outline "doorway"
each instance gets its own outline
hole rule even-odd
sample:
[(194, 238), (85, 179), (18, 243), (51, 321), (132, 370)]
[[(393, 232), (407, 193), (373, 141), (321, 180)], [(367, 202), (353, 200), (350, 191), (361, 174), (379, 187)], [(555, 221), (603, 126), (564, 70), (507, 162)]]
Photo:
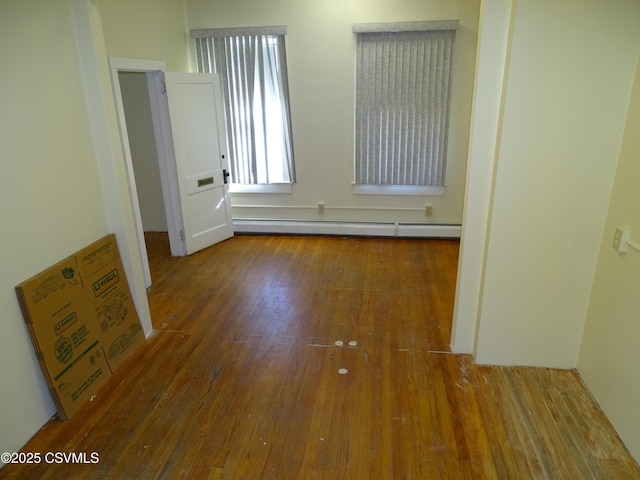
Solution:
[(157, 152), (149, 99), (149, 92), (146, 72), (123, 72), (118, 73), (129, 144), (137, 192), (143, 230), (148, 231), (164, 232), (168, 231), (160, 174), (159, 162)]
[(142, 263), (145, 286), (151, 287), (151, 278), (144, 234), (145, 228), (163, 228), (166, 232), (168, 224), (162, 186), (160, 179), (161, 174), (156, 147), (156, 138), (154, 133), (147, 75), (152, 72), (165, 72), (165, 62), (158, 61), (115, 58), (109, 59), (117, 116), (124, 150), (128, 184), (132, 201), (137, 243)]

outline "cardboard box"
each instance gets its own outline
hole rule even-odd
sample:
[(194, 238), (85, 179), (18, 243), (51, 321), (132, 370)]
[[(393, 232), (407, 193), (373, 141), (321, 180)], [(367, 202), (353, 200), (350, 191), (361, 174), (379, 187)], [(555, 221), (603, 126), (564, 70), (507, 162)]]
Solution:
[(119, 366), (124, 362), (135, 348), (144, 342), (144, 336), (130, 291), (117, 246), (115, 235), (111, 234), (80, 251), (74, 255), (82, 277), (87, 282), (87, 286), (90, 291), (87, 295), (90, 299), (94, 315), (100, 329), (100, 336), (104, 352), (112, 372), (116, 371)]
[(109, 235), (17, 286), (16, 291), (37, 357), (61, 418), (68, 418), (100, 389), (111, 375), (145, 338), (129, 291), (114, 235)]
[(92, 305), (86, 298), (86, 292), (74, 258), (70, 257), (16, 287), (17, 294), (38, 360), (61, 418), (68, 418), (95, 393), (104, 384), (111, 374), (100, 340), (100, 332), (94, 319)]

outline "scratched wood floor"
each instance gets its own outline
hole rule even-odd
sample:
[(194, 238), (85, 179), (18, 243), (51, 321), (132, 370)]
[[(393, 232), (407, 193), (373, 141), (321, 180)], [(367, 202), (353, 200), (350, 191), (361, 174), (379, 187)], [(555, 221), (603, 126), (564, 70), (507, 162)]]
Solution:
[(100, 463), (85, 465), (9, 465), (0, 471), (0, 478), (183, 479), (640, 479), (640, 471), (574, 371), (477, 366), (470, 356), (450, 354), (449, 342), (459, 242), (446, 240), (364, 239), (328, 237), (239, 236), (187, 258), (170, 258), (166, 234), (148, 234), (153, 283), (148, 293), (156, 333), (101, 391), (97, 398), (68, 421), (51, 420), (22, 450), (26, 452), (98, 452)]

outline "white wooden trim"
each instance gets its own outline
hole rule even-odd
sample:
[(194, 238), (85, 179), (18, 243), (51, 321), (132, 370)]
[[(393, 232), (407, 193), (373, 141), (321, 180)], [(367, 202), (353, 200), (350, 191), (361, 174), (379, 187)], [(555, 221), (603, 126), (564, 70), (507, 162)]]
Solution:
[(293, 192), (293, 185), (288, 183), (284, 184), (237, 184), (229, 183), (229, 193), (270, 193), (287, 194)]
[(165, 61), (129, 58), (117, 57), (109, 57), (109, 63), (112, 68), (116, 67), (118, 71), (139, 72), (165, 71)]

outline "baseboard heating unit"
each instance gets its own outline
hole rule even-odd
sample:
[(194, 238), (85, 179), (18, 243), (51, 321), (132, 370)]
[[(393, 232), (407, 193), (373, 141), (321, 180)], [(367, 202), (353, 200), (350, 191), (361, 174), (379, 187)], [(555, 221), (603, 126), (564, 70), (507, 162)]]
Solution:
[(309, 235), (363, 236), (388, 237), (442, 238), (460, 238), (461, 232), (461, 225), (423, 224), (418, 224), (383, 222), (342, 222), (308, 221), (284, 220), (234, 219), (234, 232), (240, 234), (276, 234)]

